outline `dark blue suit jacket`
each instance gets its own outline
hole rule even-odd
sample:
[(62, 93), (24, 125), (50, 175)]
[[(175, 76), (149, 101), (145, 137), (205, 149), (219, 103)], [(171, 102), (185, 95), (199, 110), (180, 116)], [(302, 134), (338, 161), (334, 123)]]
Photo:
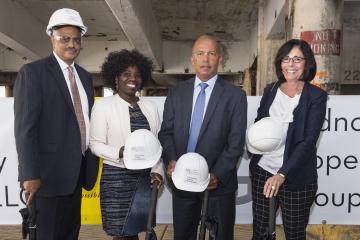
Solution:
[[(232, 192), (236, 190), (238, 186), (237, 179), (237, 170), (236, 166), (240, 157), (243, 152), (243, 147), (247, 122), (247, 101), (245, 93), (239, 88), (218, 77), (208, 103), (195, 151), (203, 156), (207, 161), (209, 167), (209, 171), (217, 176), (220, 182), (218, 188), (210, 194), (224, 194)], [(182, 155), (186, 153), (188, 141), (192, 109), (194, 85), (194, 78), (193, 78), (179, 84), (170, 90), (165, 103), (161, 130), (159, 134), (159, 138), (163, 147), (163, 159), (166, 167), (170, 160), (176, 160)]]
[[(81, 176), (82, 185), (87, 189), (91, 189), (96, 181), (98, 166), (98, 159), (88, 150), (83, 158), (81, 150), (80, 132), (69, 90), (60, 67), (53, 53), (48, 57), (23, 66), (18, 73), (14, 88), (15, 137), (19, 163), (19, 180), (21, 184), (26, 180), (41, 179), (39, 194), (46, 196), (55, 196), (71, 194), (74, 190)], [(87, 95), (89, 108), (89, 114), (94, 101), (92, 81), (89, 73), (79, 66), (75, 65), (77, 71)]]
[[(300, 187), (306, 184), (317, 180), (317, 151), (316, 144), (320, 134), (325, 117), (326, 111), (327, 93), (321, 89), (306, 82), (305, 83), (298, 105), (293, 111), (294, 121), (289, 124), (285, 146), (283, 165), (279, 171), (285, 175), (287, 184), (291, 185), (296, 188)], [(264, 93), (261, 100), (256, 121), (269, 116), (269, 109), (275, 97), (280, 84), (278, 81), (274, 83), (270, 84), (264, 89)], [(251, 160), (250, 165), (250, 171), (252, 172), (262, 156), (263, 155), (254, 155)]]

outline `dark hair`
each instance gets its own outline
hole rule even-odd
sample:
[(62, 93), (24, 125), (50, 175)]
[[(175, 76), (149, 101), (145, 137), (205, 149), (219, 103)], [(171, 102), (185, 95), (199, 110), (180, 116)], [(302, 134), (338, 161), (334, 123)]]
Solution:
[(282, 60), (295, 46), (299, 47), (299, 48), (303, 54), (305, 59), (304, 71), (303, 75), (300, 80), (307, 82), (311, 81), (315, 76), (317, 69), (315, 58), (310, 46), (306, 41), (298, 39), (291, 39), (282, 45), (279, 49), (275, 58), (274, 64), (275, 66), (277, 76), (279, 81), (281, 82), (285, 82), (286, 80), (282, 72), (281, 65)]
[(102, 70), (101, 72), (104, 79), (104, 86), (109, 87), (115, 92), (117, 91), (116, 86), (116, 77), (125, 72), (128, 67), (136, 66), (139, 70), (141, 76), (142, 82), (140, 89), (142, 89), (145, 83), (151, 80), (152, 66), (152, 61), (140, 53), (136, 49), (130, 51), (126, 49), (122, 49), (124, 50), (118, 51), (110, 52), (102, 65)]

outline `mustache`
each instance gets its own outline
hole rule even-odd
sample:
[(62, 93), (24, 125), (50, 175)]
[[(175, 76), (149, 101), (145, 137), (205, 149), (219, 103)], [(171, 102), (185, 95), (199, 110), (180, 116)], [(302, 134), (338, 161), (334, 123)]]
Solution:
[(75, 48), (65, 48), (65, 51), (79, 51)]

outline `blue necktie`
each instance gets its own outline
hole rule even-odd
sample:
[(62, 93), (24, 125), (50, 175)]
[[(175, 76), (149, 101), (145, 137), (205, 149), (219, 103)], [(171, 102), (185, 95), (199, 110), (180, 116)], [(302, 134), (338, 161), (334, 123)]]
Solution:
[(194, 152), (197, 142), (201, 127), (203, 119), (204, 110), (205, 106), (205, 101), (206, 95), (205, 90), (208, 86), (208, 84), (206, 83), (200, 83), (201, 90), (197, 97), (195, 104), (194, 109), (192, 116), (190, 131), (188, 143), (187, 148), (187, 152)]

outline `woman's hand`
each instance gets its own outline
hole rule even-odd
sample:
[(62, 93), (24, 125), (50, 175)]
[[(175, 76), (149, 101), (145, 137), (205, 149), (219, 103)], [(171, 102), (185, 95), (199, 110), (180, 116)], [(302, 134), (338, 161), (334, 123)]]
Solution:
[(163, 179), (161, 175), (159, 173), (151, 172), (150, 175), (151, 179), (151, 183), (157, 185), (158, 190), (163, 184)]
[(277, 196), (280, 186), (284, 183), (285, 179), (285, 177), (279, 174), (277, 174), (267, 179), (264, 186), (264, 190), (263, 194), (267, 197), (265, 198), (270, 198), (274, 196)]

